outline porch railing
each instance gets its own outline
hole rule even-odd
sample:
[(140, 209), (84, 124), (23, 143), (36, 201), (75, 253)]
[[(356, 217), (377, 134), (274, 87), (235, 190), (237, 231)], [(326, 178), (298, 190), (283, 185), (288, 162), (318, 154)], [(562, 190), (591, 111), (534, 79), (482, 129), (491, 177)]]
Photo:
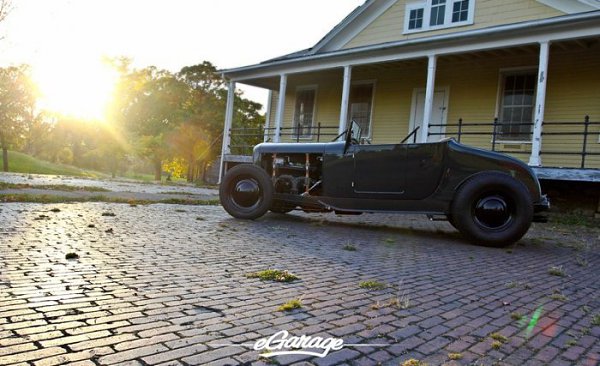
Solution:
[[(600, 168), (600, 122), (592, 122), (589, 116), (585, 116), (582, 121), (543, 121), (541, 156), (563, 156), (562, 160), (567, 161), (569, 166), (577, 166), (582, 169), (589, 168)], [(455, 137), (459, 142), (499, 152), (515, 155), (524, 159), (531, 154), (531, 140), (533, 127), (533, 123), (510, 124), (513, 128), (518, 127), (519, 132), (512, 132), (505, 130), (505, 126), (496, 119), (489, 122), (466, 122), (461, 118), (456, 123), (436, 124), (429, 124), (428, 136), (436, 136)], [(255, 128), (230, 128), (230, 150), (233, 155), (251, 155), (254, 146), (264, 141), (274, 141), (276, 131), (274, 127), (266, 128), (259, 127)], [(302, 141), (313, 142), (330, 141), (338, 135), (338, 126), (323, 126), (319, 123), (309, 128), (296, 126), (292, 127), (282, 127), (279, 132), (280, 142)], [(407, 138), (416, 137), (416, 130)], [(442, 132), (434, 132), (436, 129)]]
[[(261, 127), (256, 128), (230, 128), (230, 150), (232, 155), (250, 155), (254, 146), (264, 141), (271, 142), (275, 140), (276, 128), (272, 127), (267, 128)], [(280, 141), (285, 142), (298, 142), (302, 141), (315, 142), (329, 141), (338, 136), (338, 126), (322, 126), (320, 122), (316, 126), (308, 127), (304, 126), (286, 127), (281, 127), (279, 134)]]
[[(531, 155), (530, 143), (532, 134), (530, 131), (514, 133), (503, 132), (504, 125), (496, 119), (491, 122), (466, 122), (461, 118), (457, 123), (437, 124), (430, 124), (428, 136), (439, 136), (454, 137), (460, 142), (485, 148), (501, 153)], [(582, 121), (543, 121), (541, 156), (545, 155), (578, 156), (579, 167), (584, 169), (589, 167), (587, 157), (600, 156), (600, 129), (595, 126), (600, 126), (600, 122), (591, 122), (589, 116), (585, 116)], [(533, 123), (521, 123), (519, 124), (511, 124), (512, 127), (529, 127), (529, 131), (533, 129)], [(509, 148), (520, 145), (526, 147), (521, 150)], [(433, 128), (446, 129), (441, 132), (431, 132)], [(596, 169), (600, 164), (596, 161)], [(489, 135), (489, 140), (484, 138)]]

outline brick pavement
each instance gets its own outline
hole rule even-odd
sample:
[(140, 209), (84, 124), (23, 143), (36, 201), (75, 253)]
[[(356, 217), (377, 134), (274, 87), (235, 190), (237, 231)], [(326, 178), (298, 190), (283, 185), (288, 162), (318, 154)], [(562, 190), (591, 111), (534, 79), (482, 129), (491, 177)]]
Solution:
[[(232, 220), (220, 207), (161, 205), (131, 207), (123, 204), (86, 203), (82, 204), (3, 204), (0, 208), (0, 365), (261, 365), (271, 363), (306, 365), (398, 365), (411, 357), (435, 365), (598, 365), (600, 358), (600, 300), (600, 255), (597, 244), (600, 230), (537, 225), (518, 245), (508, 249), (482, 248), (465, 243), (447, 223), (426, 221), (422, 217), (374, 215), (340, 218), (333, 215), (270, 215), (253, 222)], [(284, 329), (295, 335), (343, 337), (345, 343), (384, 344), (388, 346), (346, 347), (323, 358), (304, 356), (280, 356), (274, 359), (261, 358), (248, 344)], [(273, 283), (244, 277), (246, 273), (270, 268), (285, 269), (301, 277), (293, 283)], [(278, 312), (276, 307), (293, 298), (301, 298), (303, 307), (288, 313)], [(388, 285), (383, 291), (360, 288), (361, 281), (376, 281)], [(65, 260), (66, 253), (78, 253), (79, 259)], [(490, 334), (504, 335), (495, 345)], [(550, 274), (550, 267), (557, 267), (561, 275)], [(451, 361), (448, 354), (456, 353), (460, 359)], [(116, 216), (102, 216), (109, 211)]]

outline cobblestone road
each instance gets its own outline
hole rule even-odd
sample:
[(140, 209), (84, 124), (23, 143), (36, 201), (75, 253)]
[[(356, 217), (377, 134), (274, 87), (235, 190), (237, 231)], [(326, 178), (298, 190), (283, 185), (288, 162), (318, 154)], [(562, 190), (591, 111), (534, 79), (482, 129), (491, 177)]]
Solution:
[[(334, 216), (270, 215), (255, 222), (232, 220), (220, 207), (163, 205), (136, 206), (98, 203), (42, 205), (17, 203), (0, 205), (0, 365), (177, 365), (300, 364), (398, 365), (412, 357), (432, 365), (500, 364), (505, 365), (598, 365), (600, 358), (600, 254), (598, 250), (599, 228), (573, 228), (538, 225), (516, 247), (500, 249), (478, 247), (465, 243), (447, 223), (409, 217), (374, 215), (340, 218)], [(273, 359), (262, 358), (250, 347), (255, 341), (284, 329), (293, 334), (343, 338), (345, 343), (388, 344), (376, 347), (346, 347), (323, 358), (304, 356), (280, 356)], [(250, 272), (272, 268), (288, 270), (301, 278), (293, 283), (264, 282), (244, 276)], [(286, 314), (277, 310), (279, 305), (299, 297), (303, 307)], [(359, 285), (366, 280), (387, 285), (382, 289), (364, 289)], [(68, 253), (76, 253), (80, 258), (67, 260)]]

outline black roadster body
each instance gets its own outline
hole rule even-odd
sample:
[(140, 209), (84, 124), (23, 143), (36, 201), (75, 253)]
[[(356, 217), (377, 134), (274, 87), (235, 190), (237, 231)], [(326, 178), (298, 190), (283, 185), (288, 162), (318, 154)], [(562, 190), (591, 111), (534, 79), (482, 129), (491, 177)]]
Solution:
[(520, 239), (527, 231), (532, 221), (540, 217), (535, 213), (549, 209), (548, 200), (541, 192), (539, 183), (533, 171), (524, 163), (509, 156), (460, 144), (450, 138), (434, 143), (384, 144), (380, 145), (358, 144), (360, 138), (357, 126), (353, 124), (355, 131), (350, 129), (336, 141), (325, 143), (265, 143), (255, 146), (253, 154), (253, 164), (238, 165), (228, 171), (220, 185), (220, 200), (226, 211), (236, 218), (255, 219), (270, 211), (282, 213), (298, 208), (308, 212), (335, 212), (339, 214), (356, 214), (367, 212), (421, 213), (445, 218), (470, 240), (480, 244), (496, 246), (508, 245)]

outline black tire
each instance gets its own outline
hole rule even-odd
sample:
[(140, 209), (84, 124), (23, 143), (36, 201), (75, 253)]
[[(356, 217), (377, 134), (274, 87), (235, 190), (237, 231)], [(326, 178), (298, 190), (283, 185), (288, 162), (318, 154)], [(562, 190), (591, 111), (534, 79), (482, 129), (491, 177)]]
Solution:
[(480, 245), (498, 247), (507, 246), (514, 243), (523, 237), (531, 225), (534, 211), (531, 197), (524, 184), (508, 175), (497, 172), (484, 172), (471, 177), (459, 187), (452, 202), (450, 215), (452, 224), (468, 239), (474, 243)]
[(254, 165), (246, 164), (242, 164), (231, 168), (226, 174), (220, 185), (219, 190), (220, 202), (223, 207), (231, 216), (242, 219), (255, 219), (261, 217), (268, 211), (272, 204), (273, 198), (273, 186), (270, 178), (264, 170)]

